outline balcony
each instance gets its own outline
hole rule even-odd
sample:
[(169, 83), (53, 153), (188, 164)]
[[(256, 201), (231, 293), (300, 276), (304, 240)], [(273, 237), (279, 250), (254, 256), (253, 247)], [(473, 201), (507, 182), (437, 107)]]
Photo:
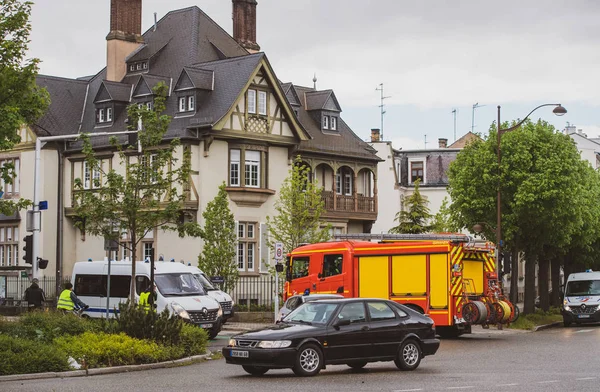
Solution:
[(325, 213), (322, 215), (327, 218), (341, 218), (363, 220), (376, 220), (377, 216), (377, 209), (376, 198), (364, 196), (360, 194), (356, 194), (349, 196), (336, 194), (332, 191), (323, 191), (322, 196), (325, 206)]

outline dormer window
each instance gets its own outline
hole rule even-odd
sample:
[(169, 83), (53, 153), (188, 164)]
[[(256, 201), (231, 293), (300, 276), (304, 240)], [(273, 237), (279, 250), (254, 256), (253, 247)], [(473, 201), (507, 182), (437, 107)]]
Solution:
[(96, 111), (96, 124), (102, 124), (109, 123), (113, 121), (113, 108), (111, 107), (103, 107), (101, 108), (97, 108)]
[(133, 64), (132, 63), (129, 67), (129, 71), (135, 71), (135, 65)]
[(194, 96), (188, 96), (188, 110), (192, 111), (195, 110), (195, 103)]
[(327, 116), (323, 116), (323, 121), (322, 119), (323, 124), (322, 126), (324, 130), (328, 130), (329, 128), (329, 117)]
[(193, 95), (183, 95), (178, 97), (178, 112), (182, 113), (183, 112), (190, 112), (195, 110), (195, 96)]
[(102, 123), (106, 121), (105, 118), (105, 109), (100, 109), (99, 112), (99, 120), (98, 122)]
[(128, 65), (128, 69), (130, 73), (131, 72), (146, 70), (148, 69), (148, 62), (146, 61), (141, 61), (143, 62), (139, 62), (133, 63)]
[(108, 107), (110, 108), (106, 108), (106, 120), (107, 122), (111, 122), (112, 120), (112, 108)]
[(337, 130), (337, 118), (335, 116), (331, 116), (330, 119), (330, 129), (333, 130)]

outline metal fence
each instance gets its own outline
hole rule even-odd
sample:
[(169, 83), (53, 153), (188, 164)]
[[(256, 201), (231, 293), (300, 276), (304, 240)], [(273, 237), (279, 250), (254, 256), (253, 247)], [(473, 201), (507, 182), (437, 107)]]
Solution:
[[(24, 301), (25, 290), (31, 285), (31, 281), (28, 277), (12, 276), (1, 276), (0, 279), (5, 279), (5, 292), (0, 293), (0, 306), (4, 305), (11, 306), (28, 306)], [(39, 278), (38, 283), (39, 287), (44, 290), (47, 300), (56, 299), (56, 277), (44, 277), (46, 276)], [(70, 276), (62, 279), (60, 283), (61, 285), (71, 280)]]
[(280, 276), (277, 293), (276, 292), (276, 283), (275, 276), (270, 275), (248, 276), (240, 276), (234, 289), (229, 292), (235, 302), (237, 311), (273, 311), (275, 302), (276, 295), (279, 295), (279, 305), (282, 306), (282, 294), (284, 290), (285, 276)]

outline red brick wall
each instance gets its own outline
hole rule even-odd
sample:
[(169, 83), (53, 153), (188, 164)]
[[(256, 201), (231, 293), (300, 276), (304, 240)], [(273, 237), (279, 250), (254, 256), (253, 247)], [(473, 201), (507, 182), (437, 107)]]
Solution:
[(120, 31), (129, 34), (141, 34), (142, 0), (111, 0), (110, 31)]

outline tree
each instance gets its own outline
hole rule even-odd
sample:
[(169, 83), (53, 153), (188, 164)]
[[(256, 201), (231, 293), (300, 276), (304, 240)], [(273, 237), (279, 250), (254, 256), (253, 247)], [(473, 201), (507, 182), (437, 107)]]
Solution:
[(448, 197), (445, 197), (439, 210), (435, 215), (431, 226), (431, 230), (435, 233), (454, 232), (458, 232), (462, 229), (455, 223), (451, 213)]
[(273, 217), (267, 216), (267, 226), (269, 235), (268, 246), (272, 247), (275, 242), (282, 242), (284, 251), (289, 252), (304, 243), (315, 243), (330, 240), (330, 224), (325, 225), (320, 219), (325, 210), (322, 194), (322, 187), (310, 180), (310, 168), (302, 163), (301, 156), (297, 156), (287, 178), (283, 182), (279, 192), (279, 197), (275, 204), (277, 215)]
[[(15, 0), (1, 0), (0, 5), (0, 145), (0, 150), (8, 150), (21, 141), (18, 131), (23, 125), (33, 124), (45, 111), (49, 104), (49, 96), (46, 90), (38, 87), (35, 82), (38, 71), (39, 59), (25, 59), (28, 46), (31, 27), (29, 20), (32, 3)], [(2, 200), (0, 204), (0, 213), (8, 215), (19, 209), (26, 207), (30, 202), (23, 200), (16, 201)], [(12, 183), (15, 177), (14, 164), (5, 164), (0, 170), (0, 175), (6, 183)]]
[[(568, 247), (574, 234), (582, 224), (582, 210), (581, 189), (582, 185), (581, 158), (570, 136), (555, 132), (550, 124), (541, 120), (536, 123), (527, 120), (519, 129), (506, 133), (502, 137), (502, 162), (499, 168), (496, 159), (496, 124), (492, 125), (486, 140), (469, 145), (459, 153), (449, 170), (449, 192), (453, 203), (451, 208), (461, 226), (469, 227), (478, 222), (496, 222), (496, 192), (500, 186), (502, 205), (502, 237), (507, 249), (523, 252), (526, 261), (525, 290), (525, 313), (533, 312), (535, 296), (535, 271), (537, 262), (547, 260), (551, 249), (564, 249)], [(488, 238), (494, 238), (494, 227), (484, 224), (484, 235)], [(512, 124), (505, 123), (502, 128), (508, 128)]]
[(403, 234), (401, 233), (412, 234), (420, 234), (430, 232), (433, 227), (428, 223), (432, 216), (428, 207), (428, 201), (421, 195), (419, 190), (420, 180), (416, 180), (414, 191), (405, 201), (405, 208), (400, 211), (396, 214), (395, 221), (398, 221), (398, 225), (389, 230), (390, 233)]
[[(189, 197), (190, 165), (190, 149), (182, 147), (178, 139), (174, 139), (168, 144), (164, 143), (164, 137), (171, 120), (169, 116), (163, 115), (168, 88), (162, 81), (154, 89), (154, 101), (153, 108), (135, 105), (129, 105), (130, 130), (137, 130), (138, 122), (141, 118), (142, 129), (136, 134), (141, 151), (137, 145), (122, 146), (114, 136), (109, 141), (118, 154), (119, 164), (110, 165), (96, 158), (89, 135), (83, 135), (83, 151), (88, 168), (88, 183), (79, 179), (75, 179), (75, 199), (74, 206), (77, 217), (76, 226), (85, 232), (119, 242), (121, 246), (129, 251), (132, 257), (132, 277), (135, 277), (135, 265), (138, 246), (148, 233), (158, 229), (178, 231), (181, 237), (187, 235), (200, 236), (200, 226), (194, 222), (183, 223), (182, 214), (184, 202)], [(135, 279), (132, 279), (130, 296), (133, 303), (135, 297)]]
[(225, 284), (223, 290), (228, 291), (234, 288), (239, 276), (236, 258), (236, 246), (237, 238), (234, 217), (229, 208), (228, 197), (227, 193), (225, 189), (226, 185), (224, 183), (219, 186), (219, 191), (217, 195), (212, 201), (207, 204), (206, 208), (202, 214), (205, 222), (202, 231), (202, 236), (204, 243), (202, 252), (198, 257), (198, 267), (210, 276), (223, 276)]

